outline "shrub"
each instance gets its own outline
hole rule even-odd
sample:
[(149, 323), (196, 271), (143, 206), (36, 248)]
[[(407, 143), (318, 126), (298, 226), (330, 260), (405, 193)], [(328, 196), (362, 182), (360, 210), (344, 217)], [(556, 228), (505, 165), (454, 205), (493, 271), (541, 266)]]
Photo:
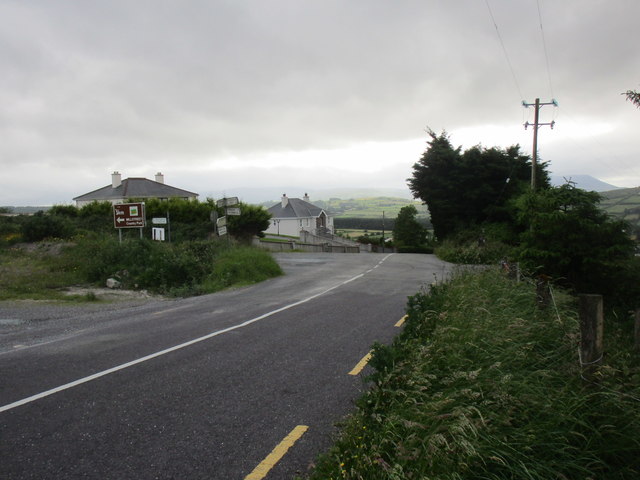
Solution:
[(511, 247), (496, 241), (487, 241), (481, 245), (476, 241), (472, 243), (461, 243), (451, 240), (446, 240), (435, 248), (435, 252), (440, 259), (453, 263), (462, 264), (496, 264), (503, 258), (511, 256)]
[(213, 270), (207, 277), (203, 283), (203, 289), (208, 292), (213, 292), (234, 285), (246, 285), (256, 283), (272, 277), (281, 275), (283, 273), (280, 267), (270, 254), (260, 249), (249, 247), (241, 247), (223, 251), (216, 260)]
[(31, 216), (25, 218), (22, 224), (21, 230), (23, 241), (32, 242), (55, 238), (66, 239), (71, 237), (74, 233), (75, 229), (71, 221), (61, 216), (54, 216), (46, 214), (41, 211)]

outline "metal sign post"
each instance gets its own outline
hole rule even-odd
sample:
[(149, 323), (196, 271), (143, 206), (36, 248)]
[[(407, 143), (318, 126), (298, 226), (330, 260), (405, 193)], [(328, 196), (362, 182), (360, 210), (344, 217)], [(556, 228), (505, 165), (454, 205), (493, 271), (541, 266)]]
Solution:
[[(228, 235), (227, 226), (227, 216), (237, 216), (241, 214), (241, 209), (235, 206), (239, 204), (238, 197), (224, 197), (226, 198), (218, 199), (216, 203), (219, 208), (225, 208), (225, 216), (216, 219), (216, 228), (219, 236)], [(229, 242), (230, 244), (230, 239), (231, 238), (227, 237)]]

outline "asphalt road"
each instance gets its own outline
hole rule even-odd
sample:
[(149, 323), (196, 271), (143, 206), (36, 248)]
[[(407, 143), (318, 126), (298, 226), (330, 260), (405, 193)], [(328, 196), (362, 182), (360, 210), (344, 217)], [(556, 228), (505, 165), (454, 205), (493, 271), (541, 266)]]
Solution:
[[(362, 376), (349, 374), (376, 341), (387, 343), (400, 331), (394, 325), (404, 314), (407, 296), (446, 276), (449, 267), (431, 255), (339, 254), (276, 254), (287, 275), (257, 285), (195, 298), (93, 307), (31, 309), (24, 307), (0, 310), (0, 405), (0, 479), (170, 479), (245, 479), (275, 450), (284, 456), (272, 469), (259, 467), (252, 478), (287, 479), (307, 471), (317, 454), (327, 449), (336, 431), (335, 423), (352, 410), (353, 401), (366, 386)], [(277, 446), (293, 431), (300, 435), (290, 448)]]

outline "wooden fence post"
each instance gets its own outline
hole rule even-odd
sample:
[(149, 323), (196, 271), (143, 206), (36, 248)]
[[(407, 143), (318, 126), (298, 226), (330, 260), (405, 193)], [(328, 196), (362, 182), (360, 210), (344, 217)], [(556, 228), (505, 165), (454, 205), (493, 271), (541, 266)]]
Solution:
[(640, 309), (635, 310), (635, 318), (634, 339), (634, 346), (636, 351), (640, 351)]
[(584, 380), (591, 380), (602, 361), (603, 353), (603, 301), (601, 295), (581, 294), (579, 297), (579, 313), (581, 334), (580, 351), (580, 360), (583, 373), (582, 373)]
[(537, 277), (536, 282), (536, 294), (537, 304), (539, 308), (544, 309), (548, 308), (551, 303), (551, 291), (549, 282), (551, 278), (543, 274), (542, 274)]

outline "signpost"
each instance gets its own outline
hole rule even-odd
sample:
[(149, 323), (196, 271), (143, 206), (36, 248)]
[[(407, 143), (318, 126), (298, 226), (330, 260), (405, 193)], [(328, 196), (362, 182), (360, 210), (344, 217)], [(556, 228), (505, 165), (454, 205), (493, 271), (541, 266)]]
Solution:
[(140, 236), (142, 239), (143, 229), (146, 224), (145, 205), (142, 201), (137, 203), (113, 204), (114, 222), (114, 227), (118, 229), (120, 242), (122, 242), (122, 228), (140, 228)]
[(217, 200), (217, 206), (221, 208), (238, 205), (237, 204), (239, 203), (238, 197), (227, 197)]
[(227, 226), (227, 216), (237, 216), (241, 214), (241, 209), (235, 206), (239, 204), (238, 197), (224, 197), (226, 198), (219, 199), (216, 203), (219, 208), (225, 208), (225, 216), (216, 219), (216, 223), (217, 231), (219, 236), (228, 235)]

